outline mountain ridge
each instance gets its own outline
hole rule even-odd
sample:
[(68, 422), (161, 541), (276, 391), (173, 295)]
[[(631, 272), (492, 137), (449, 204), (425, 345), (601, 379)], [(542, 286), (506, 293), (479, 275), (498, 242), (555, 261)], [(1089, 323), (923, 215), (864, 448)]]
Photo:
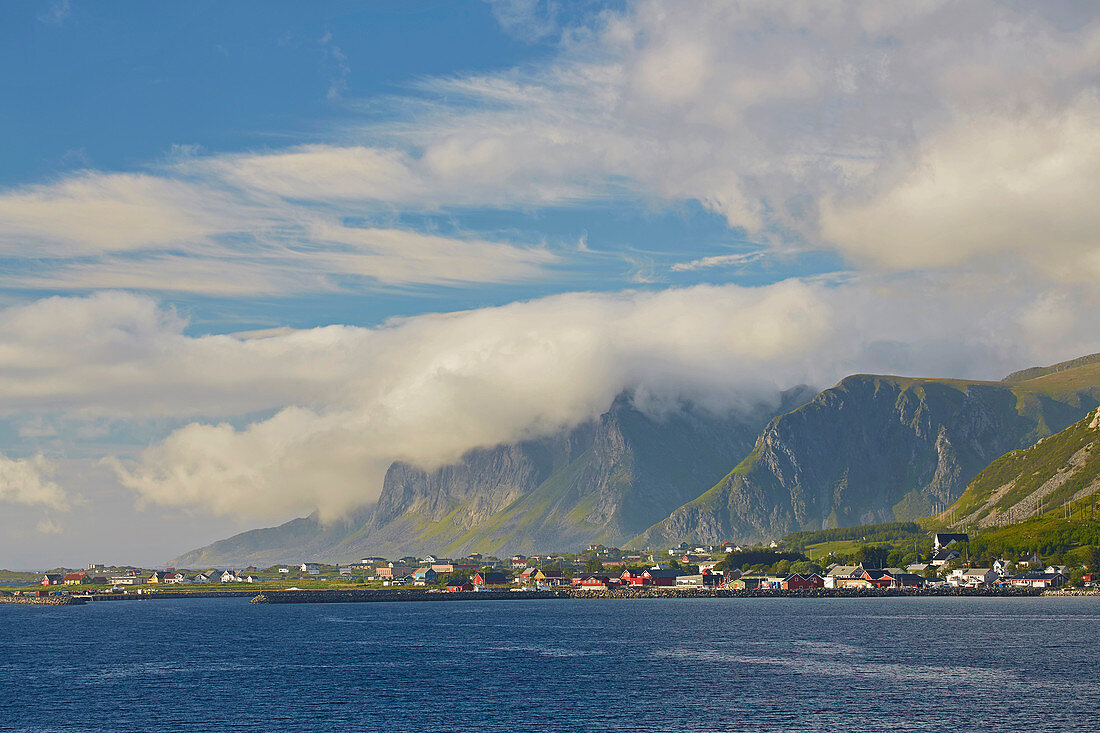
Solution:
[(637, 409), (629, 392), (620, 395), (600, 417), (547, 437), (469, 451), (460, 462), (428, 472), (398, 461), (389, 467), (377, 503), (353, 526), (323, 527), (315, 517), (293, 520), (279, 527), (245, 533), (184, 554), (171, 561), (178, 566), (232, 564), (322, 559), (353, 559), (365, 555), (398, 556), (431, 552), (444, 555), (532, 553), (549, 548), (563, 550), (592, 543), (621, 544), (696, 495), (700, 486), (712, 484), (748, 451), (761, 428), (776, 414), (789, 410), (815, 393), (809, 387), (796, 387), (742, 412), (720, 415), (686, 402), (658, 417)]
[(750, 454), (713, 487), (631, 541), (631, 546), (668, 545), (682, 541), (707, 542), (727, 540), (750, 542), (777, 539), (793, 531), (920, 518), (954, 501), (965, 490), (966, 482), (997, 457), (1010, 450), (1025, 447), (1069, 425), (1100, 402), (1100, 355), (1092, 355), (1058, 365), (1013, 373), (1034, 375), (1014, 382), (865, 375), (851, 375), (788, 414), (776, 417), (765, 429)]

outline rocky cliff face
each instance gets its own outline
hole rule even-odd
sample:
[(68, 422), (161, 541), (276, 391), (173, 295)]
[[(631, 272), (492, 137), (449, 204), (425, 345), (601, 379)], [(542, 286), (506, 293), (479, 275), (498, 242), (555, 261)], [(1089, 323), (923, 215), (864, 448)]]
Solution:
[(389, 468), (377, 504), (355, 521), (323, 528), (314, 517), (292, 521), (278, 528), (248, 532), (174, 559), (177, 566), (232, 564), (317, 559), (351, 559), (366, 555), (397, 556), (430, 552), (457, 557), (474, 551), (492, 555), (574, 550), (589, 543), (622, 544), (713, 484), (748, 452), (760, 430), (777, 413), (789, 411), (811, 397), (814, 391), (801, 386), (747, 412), (716, 415), (696, 405), (684, 405), (669, 414), (654, 416), (637, 409), (630, 395), (622, 395), (596, 420), (545, 438), (468, 452), (461, 462), (431, 472), (398, 462)]
[(797, 410), (773, 420), (758, 439), (751, 455), (709, 491), (679, 509), (635, 539), (633, 544), (659, 546), (682, 541), (758, 541), (778, 538), (791, 531), (912, 519), (940, 511), (960, 496), (969, 480), (999, 455), (1029, 445), (1083, 416), (1100, 399), (1100, 374), (1096, 358), (1074, 362), (1075, 367), (1038, 369), (1002, 382), (975, 382), (857, 375), (849, 377)]

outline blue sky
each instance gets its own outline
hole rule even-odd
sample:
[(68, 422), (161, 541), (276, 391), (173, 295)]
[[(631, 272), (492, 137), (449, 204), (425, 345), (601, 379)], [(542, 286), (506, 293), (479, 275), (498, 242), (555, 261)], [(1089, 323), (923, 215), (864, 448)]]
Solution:
[[(634, 389), (659, 410), (686, 398), (726, 410), (802, 382), (822, 387), (855, 370), (995, 378), (1013, 369), (1099, 351), (1096, 183), (1100, 178), (1100, 21), (1089, 3), (948, 2), (943, 4), (690, 2), (564, 3), (547, 0), (339, 3), (104, 3), (51, 1), (0, 6), (0, 249), (0, 537), (0, 565), (51, 565), (90, 551), (110, 560), (154, 562), (238, 530), (318, 511), (329, 522), (376, 497), (386, 466), (399, 459), (430, 467), (458, 459), (465, 450), (555, 430), (598, 415), (623, 389)], [(125, 543), (102, 539), (139, 525)]]
[(324, 139), (334, 123), (355, 114), (354, 101), (401, 93), (416, 77), (493, 69), (532, 60), (550, 53), (546, 45), (524, 43), (504, 33), (494, 21), (489, 5), (440, 2), (335, 2), (313, 7), (289, 2), (195, 3), (179, 4), (120, 2), (107, 5), (31, 3), (6, 4), (0, 11), (3, 67), (18, 71), (6, 77), (5, 94), (19, 100), (0, 120), (5, 138), (26, 141), (20, 146), (5, 146), (0, 160), (4, 184), (20, 184), (84, 167), (128, 169), (162, 157), (175, 145), (197, 145), (212, 153)]

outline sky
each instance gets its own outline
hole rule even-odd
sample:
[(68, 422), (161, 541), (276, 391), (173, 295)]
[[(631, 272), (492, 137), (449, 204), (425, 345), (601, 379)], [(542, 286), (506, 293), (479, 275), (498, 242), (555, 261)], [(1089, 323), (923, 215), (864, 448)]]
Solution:
[(53, 0), (0, 5), (0, 335), (0, 567), (39, 568), (97, 562), (153, 565), (232, 533), (312, 513), (331, 522), (376, 499), (386, 468), (397, 459), (431, 470), (475, 448), (551, 433), (601, 414), (624, 389), (656, 413), (688, 400), (724, 412), (801, 383), (825, 388), (854, 371), (996, 379), (1014, 370), (1100, 351), (1100, 190), (1100, 8), (1090, 2), (554, 2), (550, 0), (170, 3)]

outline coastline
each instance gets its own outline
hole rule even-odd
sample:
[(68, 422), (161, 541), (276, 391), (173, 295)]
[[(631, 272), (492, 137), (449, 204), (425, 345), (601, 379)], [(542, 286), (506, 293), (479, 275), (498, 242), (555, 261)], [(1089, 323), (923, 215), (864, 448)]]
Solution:
[(73, 606), (96, 602), (167, 600), (207, 598), (250, 598), (250, 604), (357, 603), (497, 601), (545, 600), (685, 599), (714, 598), (763, 598), (818, 599), (930, 597), (1100, 597), (1100, 592), (1093, 590), (1069, 589), (1007, 588), (875, 589), (822, 589), (782, 590), (690, 589), (666, 587), (625, 588), (590, 590), (564, 587), (552, 590), (522, 591), (508, 589), (473, 592), (442, 592), (425, 589), (268, 590), (257, 593), (252, 591), (169, 592), (145, 594), (100, 594), (53, 596), (22, 596), (0, 595), (0, 604), (16, 605)]
[(517, 591), (509, 590), (474, 592), (429, 592), (425, 590), (333, 590), (263, 591), (249, 602), (255, 604), (321, 603), (374, 603), (428, 601), (449, 602), (505, 600), (542, 600), (575, 599), (597, 600), (620, 599), (765, 598), (865, 598), (926, 596), (941, 597), (1038, 597), (1044, 594), (1042, 589), (1020, 588), (961, 588), (926, 590), (892, 589), (851, 589), (751, 590), (719, 589), (705, 590), (649, 587), (600, 590), (588, 590), (567, 588), (539, 591)]

